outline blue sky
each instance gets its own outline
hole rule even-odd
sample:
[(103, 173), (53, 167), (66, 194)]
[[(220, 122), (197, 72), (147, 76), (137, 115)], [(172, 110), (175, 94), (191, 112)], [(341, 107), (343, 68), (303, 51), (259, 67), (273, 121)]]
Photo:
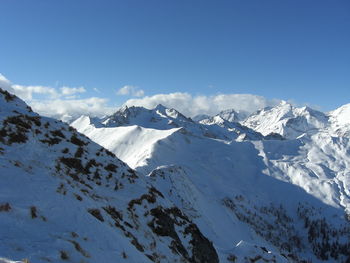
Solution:
[(322, 110), (330, 110), (350, 102), (350, 2), (346, 0), (252, 0), (248, 1), (230, 0), (207, 1), (177, 0), (122, 0), (118, 1), (92, 0), (34, 0), (30, 1), (2, 0), (0, 11), (0, 72), (13, 83), (24, 85), (37, 85), (56, 88), (63, 86), (74, 87), (84, 87), (85, 92), (79, 93), (80, 98), (98, 97), (109, 99), (108, 105), (118, 106), (131, 97), (116, 92), (126, 85), (133, 86), (134, 94), (151, 96), (161, 93), (188, 92), (191, 96), (241, 93), (261, 95), (269, 99), (277, 98), (320, 106)]

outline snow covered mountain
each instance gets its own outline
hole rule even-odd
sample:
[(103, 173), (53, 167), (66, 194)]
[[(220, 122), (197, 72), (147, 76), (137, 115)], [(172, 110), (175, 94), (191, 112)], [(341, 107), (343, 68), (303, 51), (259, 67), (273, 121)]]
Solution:
[(288, 139), (294, 139), (300, 136), (305, 135), (310, 136), (317, 133), (327, 133), (335, 137), (349, 137), (350, 133), (350, 104), (345, 105), (335, 110), (328, 113), (325, 113), (306, 107), (297, 108), (286, 102), (283, 102), (275, 107), (263, 109), (251, 115), (247, 118), (240, 121), (241, 124), (261, 133), (265, 136), (269, 134), (279, 134)]
[(14, 96), (0, 89), (0, 258), (0, 262), (12, 262), (5, 258), (27, 262), (219, 262), (217, 252), (213, 245), (202, 233), (196, 224), (141, 175), (130, 168), (123, 162), (116, 158), (114, 154), (88, 139), (66, 124), (49, 118), (41, 117), (32, 111), (25, 103)]
[(255, 130), (265, 135), (271, 134), (272, 133), (279, 134), (286, 138), (291, 139), (297, 138), (297, 137), (306, 133), (310, 135), (315, 133), (318, 131), (326, 128), (328, 123), (328, 116), (321, 112), (312, 109), (308, 107), (297, 108), (284, 101), (275, 107), (263, 109), (250, 116), (242, 122), (242, 124)]
[[(153, 122), (143, 125), (138, 114), (129, 117), (127, 126), (120, 123), (111, 127), (98, 125), (85, 115), (71, 124), (92, 139), (110, 150), (140, 173), (147, 174), (157, 188), (189, 216), (218, 249), (219, 259), (238, 257), (236, 262), (244, 262), (244, 255), (240, 258), (237, 255), (254, 248), (258, 250), (263, 248), (291, 262), (345, 262), (350, 259), (350, 226), (348, 220), (350, 212), (350, 149), (349, 138), (342, 136), (334, 136), (334, 123), (342, 123), (334, 112), (329, 115), (307, 108), (295, 108), (285, 102), (273, 108), (264, 109), (239, 123), (226, 120), (220, 115), (200, 120), (199, 124), (180, 118), (185, 122), (171, 120), (178, 125), (169, 125), (168, 116), (162, 120), (166, 125), (159, 128)], [(241, 141), (239, 134), (244, 129), (253, 135), (254, 131), (242, 125), (249, 125), (257, 131), (270, 136), (248, 137)], [(214, 131), (210, 128), (214, 126), (217, 132), (214, 136), (204, 136), (203, 130)], [(224, 138), (218, 135), (225, 134), (224, 130), (238, 135)], [(281, 258), (276, 262), (282, 262)]]
[(228, 141), (235, 140), (261, 140), (265, 138), (259, 133), (236, 122), (230, 122), (218, 116), (213, 117), (199, 122), (195, 122), (191, 119), (186, 117), (174, 109), (168, 109), (159, 104), (155, 109), (149, 110), (142, 107), (126, 107), (122, 108), (112, 115), (100, 119), (87, 116), (82, 116), (73, 122), (71, 125), (90, 138), (113, 152), (120, 158), (126, 162), (133, 168), (142, 166), (152, 154), (153, 149), (157, 142), (170, 136), (177, 133), (209, 138)]
[(332, 129), (337, 136), (345, 137), (350, 137), (350, 104), (347, 104), (329, 113), (329, 117), (332, 128)]
[[(0, 89), (0, 261), (27, 259), (31, 262), (271, 262), (350, 262), (350, 144), (348, 134), (347, 106), (326, 115), (307, 108), (302, 110), (281, 104), (274, 109), (264, 109), (265, 115), (260, 120), (274, 119), (278, 125), (284, 120), (305, 117), (299, 124), (308, 124), (297, 129), (297, 125), (282, 124), (281, 135), (265, 136), (222, 115), (204, 119), (198, 123), (176, 111), (159, 105), (153, 110), (136, 107), (124, 108), (112, 115), (102, 119), (83, 116), (72, 123), (76, 130), (61, 122), (34, 114), (24, 102)], [(270, 129), (274, 134), (279, 129)]]

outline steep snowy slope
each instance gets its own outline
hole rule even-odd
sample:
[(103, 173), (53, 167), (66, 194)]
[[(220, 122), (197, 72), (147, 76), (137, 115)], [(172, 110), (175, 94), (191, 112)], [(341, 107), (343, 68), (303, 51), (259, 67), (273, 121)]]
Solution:
[(7, 262), (6, 258), (38, 263), (43, 262), (198, 262), (218, 262), (218, 255), (212, 244), (191, 220), (159, 191), (142, 177), (108, 151), (79, 133), (64, 123), (48, 118), (44, 118), (34, 113), (19, 99), (0, 89), (0, 261)]
[(309, 137), (305, 136), (299, 139), (282, 141), (267, 141), (253, 142), (256, 147), (259, 151), (259, 155), (263, 157), (265, 163), (268, 168), (268, 174), (283, 181), (290, 182), (303, 188), (314, 196), (326, 203), (336, 207), (340, 205), (350, 216), (350, 142), (348, 138), (340, 137), (333, 137), (327, 133), (318, 133)]
[[(341, 151), (334, 157), (340, 160), (331, 165), (320, 160), (331, 161), (330, 157), (334, 152), (328, 151), (327, 140), (320, 148), (308, 145), (303, 150), (301, 141), (293, 141), (232, 142), (224, 145), (223, 142), (201, 138), (184, 138), (185, 135), (175, 134), (158, 143), (147, 166), (139, 167), (139, 171), (149, 171), (161, 164), (168, 166), (175, 164), (181, 167), (190, 183), (179, 186), (184, 179), (178, 177), (177, 173), (165, 173), (166, 180), (170, 180), (175, 186), (166, 191), (162, 183), (162, 176), (157, 176), (157, 186), (164, 193), (174, 200), (185, 200), (176, 204), (189, 214), (192, 210), (196, 223), (202, 227), (203, 231), (213, 228), (213, 232), (204, 232), (210, 239), (224, 247), (220, 242), (226, 238), (230, 238), (229, 244), (235, 244), (240, 240), (266, 247), (268, 245), (260, 243), (256, 237), (242, 235), (234, 226), (235, 222), (227, 219), (227, 215), (219, 203), (221, 202), (231, 209), (240, 220), (247, 223), (262, 237), (281, 249), (282, 254), (285, 250), (302, 258), (304, 254), (313, 251), (319, 260), (329, 258), (331, 254), (341, 255), (340, 251), (348, 256), (349, 240), (349, 224), (344, 217), (344, 208), (348, 207), (349, 190), (349, 173), (341, 170), (349, 171), (344, 161), (338, 158), (347, 154)], [(314, 237), (310, 225), (318, 225), (324, 219), (325, 232), (334, 232), (336, 236)], [(326, 245), (318, 245), (319, 240), (324, 240), (324, 244), (336, 242), (337, 239), (345, 241), (336, 252)], [(269, 155), (263, 158), (258, 150), (260, 143), (271, 146), (265, 150)], [(308, 153), (309, 163), (299, 151), (304, 151)], [(287, 160), (300, 154), (299, 161)], [(326, 150), (328, 154), (318, 155), (321, 149)], [(303, 257), (312, 258), (314, 262), (319, 262), (310, 255)], [(227, 229), (233, 230), (234, 238)], [(325, 170), (328, 165), (334, 170)], [(215, 222), (215, 218), (220, 218), (220, 222)], [(188, 185), (192, 185), (193, 189), (188, 189)], [(309, 225), (309, 221), (316, 222)], [(199, 191), (200, 197), (196, 196)], [(165, 188), (170, 184), (166, 183)]]
[(150, 157), (152, 152), (152, 148), (155, 143), (160, 140), (179, 130), (181, 128), (175, 128), (167, 130), (160, 129), (160, 130), (142, 127), (136, 125), (121, 127), (106, 127), (96, 128), (89, 116), (83, 116), (71, 124), (76, 128), (94, 141), (98, 142), (101, 145), (114, 153), (120, 158), (127, 162), (130, 167), (137, 167), (145, 164), (144, 160)]
[(275, 107), (262, 109), (241, 122), (241, 124), (261, 133), (264, 135), (275, 133), (279, 134), (286, 138), (291, 139), (297, 138), (299, 136), (305, 134), (313, 134), (317, 132), (321, 129), (325, 129), (328, 124), (328, 116), (321, 112), (312, 109), (308, 107), (297, 108), (286, 102), (282, 102)]
[[(350, 227), (346, 217), (349, 210), (350, 146), (347, 138), (336, 138), (320, 129), (329, 123), (326, 115), (308, 108), (296, 108), (284, 103), (273, 109), (264, 109), (258, 121), (267, 121), (263, 126), (266, 134), (279, 131), (287, 138), (294, 138), (285, 140), (221, 140), (199, 134), (194, 129), (189, 132), (182, 128), (163, 130), (153, 129), (150, 134), (161, 132), (163, 136), (155, 136), (153, 141), (149, 138), (145, 140), (146, 127), (120, 127), (108, 134), (105, 129), (94, 125), (92, 120), (87, 120), (84, 127), (82, 118), (75, 123), (79, 129), (93, 139), (121, 156), (120, 149), (124, 148), (123, 144), (132, 144), (139, 145), (131, 152), (124, 152), (122, 160), (132, 160), (133, 167), (143, 174), (148, 174), (156, 187), (185, 212), (214, 244), (218, 251), (220, 260), (236, 258), (237, 262), (246, 262), (247, 253), (266, 252), (265, 261), (259, 256), (262, 262), (269, 262), (268, 256), (274, 255), (278, 263), (287, 260), (294, 262), (302, 262), (308, 260), (315, 262), (346, 262), (350, 256)], [(237, 125), (221, 118), (213, 117), (214, 125), (229, 130), (228, 125)], [(210, 127), (212, 123), (208, 122), (205, 126)], [(139, 154), (147, 149), (147, 154)], [(143, 132), (135, 132), (136, 128)]]

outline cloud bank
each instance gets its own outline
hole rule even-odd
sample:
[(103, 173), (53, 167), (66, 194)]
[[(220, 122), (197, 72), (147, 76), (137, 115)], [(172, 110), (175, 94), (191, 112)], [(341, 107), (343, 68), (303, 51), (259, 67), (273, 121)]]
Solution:
[(61, 87), (60, 89), (63, 95), (72, 95), (80, 93), (82, 93), (86, 92), (85, 88), (83, 87), (74, 87), (72, 88), (65, 86)]
[(58, 99), (47, 101), (48, 100), (42, 101), (33, 101), (29, 104), (33, 109), (35, 111), (45, 116), (47, 116), (62, 120), (67, 122), (71, 122), (82, 115), (87, 115), (95, 117), (97, 116), (100, 117), (111, 114), (115, 111), (115, 108), (107, 106), (108, 100), (103, 98), (91, 97), (92, 98), (80, 99), (72, 99), (66, 100)]
[(13, 84), (4, 76), (0, 73), (0, 87), (1, 87), (16, 95), (22, 99), (28, 101), (28, 100), (32, 100), (34, 94), (47, 95), (51, 98), (54, 98), (59, 97), (60, 94), (55, 89), (51, 87), (41, 86), (31, 86), (33, 85), (27, 86)]
[[(83, 115), (89, 115), (95, 117), (100, 117), (111, 114), (117, 109), (108, 105), (108, 99), (97, 97), (79, 98), (87, 92), (84, 87), (70, 87), (64, 86), (59, 88), (55, 88), (43, 86), (28, 86), (13, 84), (0, 73), (0, 86), (24, 100), (37, 112), (42, 115), (57, 118), (69, 122)], [(234, 109), (239, 112), (250, 113), (267, 106), (274, 106), (282, 101), (277, 99), (268, 99), (261, 96), (249, 94), (220, 94), (209, 96), (200, 95), (194, 96), (188, 93), (182, 93), (158, 94), (151, 96), (144, 96), (144, 91), (132, 86), (127, 85), (117, 91), (117, 95), (138, 96), (141, 98), (128, 99), (123, 105), (132, 106), (142, 106), (149, 109), (155, 108), (159, 103), (169, 108), (174, 108), (190, 118), (200, 114), (214, 115), (223, 110), (230, 109)], [(94, 89), (95, 93), (100, 91)]]
[(142, 106), (149, 109), (156, 107), (156, 105), (161, 104), (167, 107), (176, 109), (185, 115), (191, 117), (201, 114), (214, 115), (223, 110), (230, 109), (234, 109), (237, 111), (248, 113), (252, 113), (262, 108), (269, 106), (274, 106), (281, 102), (281, 100), (275, 99), (268, 99), (261, 96), (249, 94), (221, 94), (209, 96), (193, 96), (188, 93), (171, 93), (169, 94), (159, 94), (138, 99), (131, 99), (126, 101), (125, 105), (130, 106)]

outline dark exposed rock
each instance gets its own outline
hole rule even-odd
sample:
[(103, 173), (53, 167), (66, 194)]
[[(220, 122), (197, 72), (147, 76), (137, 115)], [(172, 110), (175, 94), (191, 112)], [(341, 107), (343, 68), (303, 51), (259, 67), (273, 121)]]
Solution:
[(171, 243), (171, 247), (173, 251), (178, 253), (182, 255), (185, 259), (189, 260), (190, 259), (189, 255), (187, 251), (183, 245), (176, 231), (175, 230), (175, 225), (176, 223), (174, 219), (170, 217), (170, 212), (162, 209), (164, 208), (158, 207), (151, 210), (151, 213), (154, 218), (149, 224), (149, 225), (153, 232), (160, 236), (168, 236), (172, 238), (173, 240)]
[(106, 170), (111, 172), (115, 172), (118, 170), (115, 170), (119, 167), (117, 165), (110, 163), (104, 167), (105, 169)]
[(61, 162), (70, 168), (74, 169), (79, 172), (84, 172), (84, 168), (81, 163), (81, 160), (76, 158), (71, 158), (61, 157), (60, 160)]
[(88, 209), (88, 212), (100, 221), (103, 222), (104, 222), (104, 219), (102, 215), (101, 214), (99, 209)]
[(5, 100), (8, 102), (13, 101), (16, 97), (16, 96), (11, 94), (7, 91), (0, 88), (0, 93), (4, 95)]
[(200, 263), (210, 263), (219, 262), (218, 256), (215, 249), (210, 241), (203, 235), (195, 224), (190, 224), (185, 230), (186, 232), (191, 234), (193, 239), (189, 242), (193, 245), (192, 252), (192, 257), (191, 262)]
[(73, 134), (70, 140), (72, 143), (78, 146), (82, 146), (86, 145), (86, 143), (78, 138), (76, 135), (77, 134)]
[[(218, 256), (216, 251), (212, 244), (200, 231), (197, 226), (190, 221), (181, 211), (181, 210), (175, 207), (167, 209), (165, 209), (158, 207), (151, 210), (151, 214), (154, 218), (149, 224), (154, 233), (161, 236), (170, 236), (173, 240), (170, 246), (174, 252), (176, 252), (180, 254), (186, 259), (190, 262), (197, 263), (214, 263), (219, 262)], [(190, 254), (186, 249), (182, 243), (175, 229), (175, 225), (180, 226), (184, 225), (187, 224), (187, 228), (186, 226), (184, 235), (190, 234), (192, 237), (190, 243), (192, 246), (191, 257), (188, 255)]]

